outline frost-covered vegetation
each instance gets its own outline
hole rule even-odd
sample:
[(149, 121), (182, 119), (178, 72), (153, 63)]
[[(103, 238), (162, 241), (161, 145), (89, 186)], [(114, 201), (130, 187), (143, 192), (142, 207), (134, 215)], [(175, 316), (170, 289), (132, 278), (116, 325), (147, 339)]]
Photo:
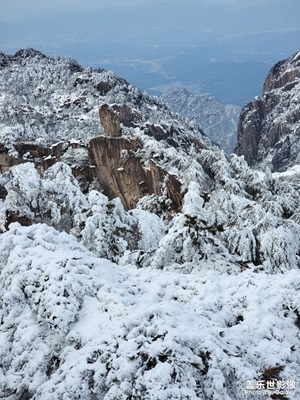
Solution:
[(28, 49), (19, 51), (13, 56), (0, 53), (0, 142), (11, 148), (13, 153), (13, 145), (16, 140), (29, 141), (45, 145), (55, 143), (60, 140), (81, 139), (86, 143), (92, 137), (98, 135), (101, 130), (99, 122), (99, 108), (101, 104), (108, 103), (126, 104), (133, 109), (138, 109), (145, 122), (154, 123), (161, 121), (170, 126), (176, 123), (177, 128), (188, 134), (192, 132), (202, 138), (201, 131), (195, 126), (178, 118), (160, 101), (139, 90), (112, 72), (99, 69), (83, 68), (73, 60), (64, 59), (59, 57), (49, 58), (34, 50)]
[[(246, 380), (259, 380), (264, 371), (279, 366), (283, 369), (279, 379), (297, 379), (300, 373), (299, 352), (299, 272), (294, 269), (273, 275), (248, 269), (234, 276), (212, 271), (199, 271), (189, 274), (162, 270), (138, 269), (132, 266), (119, 267), (90, 253), (71, 236), (41, 224), (28, 227), (14, 226), (1, 237), (1, 287), (2, 298), (0, 339), (1, 365), (0, 383), (2, 399), (32, 398), (42, 399), (178, 399), (257, 399), (244, 393)], [(293, 398), (298, 398), (298, 391)]]
[[(0, 256), (2, 302), (0, 336), (2, 372), (0, 383), (4, 399), (19, 399), (20, 394), (39, 399), (239, 399), (254, 398), (245, 393), (245, 381), (258, 380), (268, 368), (282, 368), (280, 379), (297, 379), (300, 374), (299, 344), (300, 286), (299, 261), (299, 194), (288, 181), (252, 172), (240, 158), (234, 156), (229, 163), (222, 154), (207, 151), (201, 153), (202, 177), (195, 172), (186, 192), (182, 210), (169, 221), (141, 208), (125, 211), (118, 198), (110, 201), (102, 194), (93, 190), (85, 198), (68, 167), (61, 163), (53, 165), (41, 179), (30, 162), (13, 168), (8, 175), (7, 192), (4, 207), (9, 213), (18, 212), (27, 216), (34, 224), (28, 228), (12, 223), (9, 230), (1, 235)], [(210, 193), (201, 191), (201, 182), (209, 179)]]
[(237, 125), (239, 116), (241, 109), (239, 106), (231, 104), (225, 104), (216, 98), (205, 94), (198, 95), (193, 93), (182, 87), (166, 89), (160, 98), (165, 102), (175, 111), (181, 115), (196, 121), (212, 141), (218, 143), (225, 152), (229, 154), (233, 152), (236, 145), (237, 135)]
[(224, 155), (223, 151), (172, 146), (144, 135), (137, 126), (133, 130), (143, 143), (138, 155), (144, 162), (155, 159), (156, 164), (176, 177), (181, 185), (183, 204), (180, 210), (174, 210), (167, 195), (147, 195), (139, 200), (135, 209), (125, 210), (119, 198), (110, 199), (94, 187), (83, 193), (69, 166), (61, 162), (56, 163), (42, 175), (38, 174), (33, 163), (16, 165), (0, 177), (0, 362), (0, 399), (11, 400), (247, 400), (257, 400), (257, 395), (246, 392), (246, 382), (291, 381), (296, 383), (291, 399), (300, 399), (300, 330), (300, 275), (299, 271), (300, 239), (300, 201), (298, 172), (279, 174), (251, 170), (242, 157)]

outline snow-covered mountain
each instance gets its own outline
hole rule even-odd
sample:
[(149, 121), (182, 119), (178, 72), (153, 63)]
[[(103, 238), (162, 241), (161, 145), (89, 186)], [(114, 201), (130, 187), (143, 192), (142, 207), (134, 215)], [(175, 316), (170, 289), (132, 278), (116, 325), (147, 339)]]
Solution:
[(232, 153), (236, 145), (237, 129), (237, 123), (241, 109), (239, 106), (230, 104), (225, 104), (216, 98), (208, 95), (197, 95), (190, 92), (184, 87), (166, 89), (161, 97), (172, 109), (184, 117), (189, 118), (196, 121), (212, 141), (218, 143), (226, 153)]
[(114, 72), (88, 68), (84, 69), (71, 59), (49, 58), (37, 51), (32, 49), (19, 50), (14, 56), (0, 54), (0, 140), (6, 147), (10, 147), (10, 142), (21, 141), (37, 141), (41, 145), (48, 145), (63, 140), (77, 139), (86, 142), (101, 131), (101, 127), (99, 123), (99, 106), (104, 103), (113, 104), (125, 104), (133, 109), (138, 109), (143, 117), (143, 123), (154, 124), (163, 123), (169, 127), (176, 124), (173, 128), (182, 129), (187, 133), (201, 136), (202, 132), (195, 127), (189, 126), (184, 120), (177, 117), (160, 101), (135, 88), (123, 79), (116, 76)]
[[(12, 105), (14, 81), (7, 85), (2, 104), (5, 116), (3, 141), (1, 149), (0, 204), (0, 399), (11, 400), (27, 399), (44, 400), (184, 400), (256, 400), (262, 387), (274, 398), (300, 399), (299, 315), (300, 261), (300, 198), (297, 169), (287, 173), (258, 172), (250, 169), (242, 157), (215, 149), (196, 127), (184, 122), (159, 102), (108, 72), (83, 69), (72, 61), (48, 59), (36, 52), (23, 51), (14, 57), (3, 56), (1, 73), (8, 79), (10, 70), (21, 83), (29, 74), (28, 85), (22, 85), (21, 103)], [(84, 111), (74, 103), (80, 84), (89, 85), (84, 102), (94, 106)], [(35, 107), (33, 82), (44, 81), (49, 75), (50, 67), (54, 80), (39, 95)], [(62, 112), (70, 117), (60, 118), (60, 102), (72, 87), (76, 93), (69, 107)], [(99, 83), (106, 93), (89, 89)], [(40, 112), (24, 111), (26, 104)], [(95, 120), (100, 108), (100, 124)], [(90, 77), (92, 84), (85, 82), (86, 75)], [(73, 85), (80, 76), (80, 83)]]
[[(1, 94), (0, 111), (0, 171), (5, 172), (10, 166), (32, 160), (42, 172), (57, 161), (63, 161), (72, 167), (74, 175), (86, 185), (94, 182), (94, 177), (98, 178), (105, 193), (111, 197), (119, 196), (127, 207), (137, 203), (141, 193), (160, 195), (163, 191), (172, 192), (171, 198), (177, 204), (180, 200), (175, 198), (173, 179), (174, 173), (158, 166), (156, 151), (152, 149), (151, 159), (147, 143), (152, 137), (170, 144), (172, 148), (194, 145), (198, 148), (211, 146), (209, 140), (196, 125), (179, 118), (160, 101), (137, 89), (111, 72), (80, 67), (75, 61), (58, 58), (49, 58), (32, 49), (19, 50), (14, 56), (1, 54), (0, 87)], [(94, 139), (108, 132), (114, 139)], [(135, 158), (131, 156), (139, 150)], [(134, 167), (135, 174), (131, 174)]]
[(245, 105), (241, 113), (238, 126), (238, 140), (236, 151), (237, 155), (244, 155), (249, 164), (259, 167), (268, 166), (275, 171), (282, 171), (289, 167), (300, 163), (300, 148), (299, 144), (300, 126), (300, 52), (298, 52), (288, 59), (278, 62), (271, 70), (268, 75), (264, 85), (262, 98), (257, 98), (253, 101)]

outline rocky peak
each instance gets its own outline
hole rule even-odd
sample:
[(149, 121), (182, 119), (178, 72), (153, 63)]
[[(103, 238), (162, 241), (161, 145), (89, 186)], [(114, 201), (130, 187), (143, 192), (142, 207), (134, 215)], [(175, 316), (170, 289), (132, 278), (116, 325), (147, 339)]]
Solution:
[(265, 95), (275, 89), (282, 88), (286, 91), (292, 89), (293, 85), (298, 83), (300, 76), (300, 51), (295, 54), (288, 60), (280, 61), (273, 66), (270, 71), (268, 75), (264, 84), (263, 90), (263, 94)]
[(14, 58), (31, 58), (35, 57), (46, 58), (46, 56), (40, 52), (32, 48), (28, 48), (26, 49), (22, 49), (16, 52), (14, 56)]
[(112, 105), (104, 104), (99, 108), (100, 121), (105, 133), (109, 136), (114, 137), (120, 137), (122, 134), (122, 130), (121, 125), (129, 128), (136, 127), (137, 123), (141, 121), (141, 115), (136, 110), (132, 110), (130, 107), (125, 104), (120, 105), (114, 104)]
[(238, 125), (238, 139), (235, 151), (238, 155), (243, 155), (249, 164), (260, 167), (267, 164), (273, 170), (280, 171), (300, 162), (300, 145), (299, 141), (300, 121), (300, 51), (288, 59), (280, 62), (273, 66), (267, 77), (264, 85), (262, 98), (257, 98), (253, 101), (245, 105), (241, 112)]
[(153, 194), (159, 196), (165, 193), (172, 204), (172, 208), (176, 210), (180, 209), (182, 202), (181, 186), (177, 178), (171, 175), (155, 162), (144, 159), (141, 155), (143, 147), (143, 140), (132, 132), (129, 136), (127, 130), (123, 136), (123, 128), (136, 128), (157, 140), (157, 131), (163, 136), (159, 139), (166, 139), (170, 133), (164, 131), (163, 127), (151, 125), (147, 124), (143, 126), (143, 116), (137, 111), (124, 104), (119, 105), (115, 104), (112, 105), (102, 104), (99, 110), (101, 124), (105, 135), (91, 139), (89, 147), (92, 162), (96, 165), (96, 171), (100, 184), (106, 195), (110, 198), (119, 197), (126, 209), (134, 208), (139, 200), (144, 196)]
[(101, 124), (104, 130), (105, 134), (106, 134), (111, 137), (120, 137), (122, 133), (121, 128), (121, 124), (120, 120), (117, 115), (114, 111), (109, 105), (105, 104), (100, 107), (99, 113)]

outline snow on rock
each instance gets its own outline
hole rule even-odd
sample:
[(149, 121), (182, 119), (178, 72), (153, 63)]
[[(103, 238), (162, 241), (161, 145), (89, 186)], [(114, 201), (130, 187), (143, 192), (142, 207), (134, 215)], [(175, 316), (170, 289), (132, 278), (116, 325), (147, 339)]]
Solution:
[[(0, 385), (3, 398), (18, 399), (21, 395), (45, 400), (76, 399), (184, 399), (256, 399), (245, 391), (246, 380), (259, 380), (264, 371), (270, 368), (281, 367), (280, 379), (297, 380), (300, 375), (298, 316), (300, 312), (299, 292), (300, 284), (300, 272), (294, 269), (278, 275), (258, 274), (248, 270), (236, 275), (220, 275), (216, 272), (191, 274), (140, 269), (129, 266), (119, 267), (90, 253), (71, 236), (40, 224), (24, 227), (14, 223), (9, 232), (2, 234), (0, 248), (0, 281), (1, 303), (0, 347), (1, 361)], [(293, 398), (300, 396), (298, 385)]]
[(238, 124), (237, 135), (237, 144), (235, 152), (240, 155), (244, 155), (249, 164), (261, 169), (267, 166), (273, 170), (282, 172), (300, 162), (299, 151), (300, 109), (300, 68), (299, 51), (286, 60), (280, 61), (273, 66), (268, 75), (264, 84), (262, 98), (257, 98), (244, 106), (241, 112)]
[(181, 115), (189, 118), (197, 123), (204, 131), (212, 141), (218, 143), (226, 153), (232, 153), (236, 144), (237, 130), (237, 124), (241, 108), (237, 105), (225, 104), (216, 98), (204, 94), (198, 95), (192, 93), (182, 86), (177, 88), (170, 88), (165, 91), (164, 92), (161, 97), (172, 109)]
[(160, 161), (168, 168), (176, 167), (185, 192), (182, 210), (177, 213), (167, 212), (167, 205), (164, 198), (146, 196), (138, 205), (138, 209), (126, 211), (118, 198), (111, 200), (93, 189), (87, 197), (82, 193), (68, 166), (62, 163), (57, 163), (46, 171), (43, 177), (39, 176), (30, 162), (12, 168), (9, 173), (6, 188), (8, 192), (5, 201), (7, 217), (6, 228), (12, 221), (19, 221), (16, 215), (23, 216), (32, 223), (41, 222), (47, 223), (57, 229), (72, 233), (90, 250), (99, 256), (121, 264), (131, 263), (152, 268), (178, 270), (188, 273), (193, 270), (210, 268), (234, 273), (240, 268), (256, 268), (268, 271), (284, 270), (299, 266), (300, 242), (300, 195), (296, 184), (271, 174), (258, 173), (250, 169), (244, 160), (234, 155), (228, 160), (223, 153), (205, 150), (193, 157), (172, 149), (170, 157)]
[(138, 112), (144, 122), (150, 125), (164, 124), (168, 129), (188, 132), (199, 138), (203, 142), (209, 142), (199, 127), (193, 127), (168, 109), (165, 104), (130, 84), (110, 71), (82, 67), (74, 60), (57, 57), (47, 57), (41, 54), (35, 55), (35, 49), (25, 58), (21, 54), (29, 49), (20, 51), (13, 55), (1, 54), (3, 61), (0, 71), (0, 92), (2, 96), (0, 103), (0, 142), (13, 153), (15, 141), (31, 141), (44, 145), (54, 144), (58, 141), (79, 140), (83, 143), (88, 143), (91, 138), (103, 133), (103, 129), (99, 122), (99, 107), (104, 104), (121, 105)]

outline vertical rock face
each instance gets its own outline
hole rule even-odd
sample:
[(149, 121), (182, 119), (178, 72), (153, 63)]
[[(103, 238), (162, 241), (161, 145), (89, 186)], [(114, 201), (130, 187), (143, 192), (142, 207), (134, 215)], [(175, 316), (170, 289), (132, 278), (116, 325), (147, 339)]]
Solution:
[(99, 113), (101, 125), (102, 125), (105, 131), (109, 136), (114, 137), (120, 137), (121, 135), (121, 127), (120, 120), (115, 112), (106, 104), (105, 104), (100, 107)]
[(125, 105), (117, 105), (109, 106), (106, 104), (100, 107), (100, 119), (105, 135), (91, 139), (90, 144), (90, 156), (92, 161), (96, 167), (96, 173), (105, 194), (112, 198), (119, 197), (126, 209), (135, 207), (139, 199), (146, 195), (157, 194), (155, 195), (162, 195), (163, 191), (172, 202), (172, 208), (180, 209), (182, 201), (181, 186), (179, 182), (174, 176), (170, 175), (152, 161), (148, 162), (146, 167), (142, 158), (137, 152), (143, 148), (140, 139), (134, 136), (122, 136), (122, 126), (129, 127), (134, 127), (137, 122), (141, 118), (139, 114)]
[(236, 151), (238, 155), (243, 155), (248, 163), (248, 164), (253, 165), (257, 159), (258, 155), (258, 151), (259, 145), (261, 139), (261, 135), (263, 124), (263, 120), (265, 116), (265, 110), (264, 103), (260, 98), (254, 101), (249, 103), (242, 109), (239, 120), (238, 125), (238, 142), (237, 146)]
[(266, 79), (263, 90), (263, 96), (245, 105), (240, 115), (238, 126), (238, 134), (237, 145), (235, 152), (239, 155), (244, 155), (246, 160), (251, 165), (258, 166), (269, 165), (273, 170), (282, 171), (287, 167), (300, 162), (300, 60), (300, 51), (287, 60), (278, 62), (271, 70)]
[(152, 193), (159, 194), (159, 187), (158, 182), (160, 181), (159, 172), (155, 166), (151, 166), (148, 170), (142, 168), (141, 158), (134, 155), (139, 146), (137, 141), (124, 138), (119, 138), (99, 137), (91, 140), (90, 147), (91, 155), (96, 167), (97, 175), (105, 193), (110, 197), (120, 197), (123, 204), (127, 209), (134, 207), (139, 199), (148, 193)]

